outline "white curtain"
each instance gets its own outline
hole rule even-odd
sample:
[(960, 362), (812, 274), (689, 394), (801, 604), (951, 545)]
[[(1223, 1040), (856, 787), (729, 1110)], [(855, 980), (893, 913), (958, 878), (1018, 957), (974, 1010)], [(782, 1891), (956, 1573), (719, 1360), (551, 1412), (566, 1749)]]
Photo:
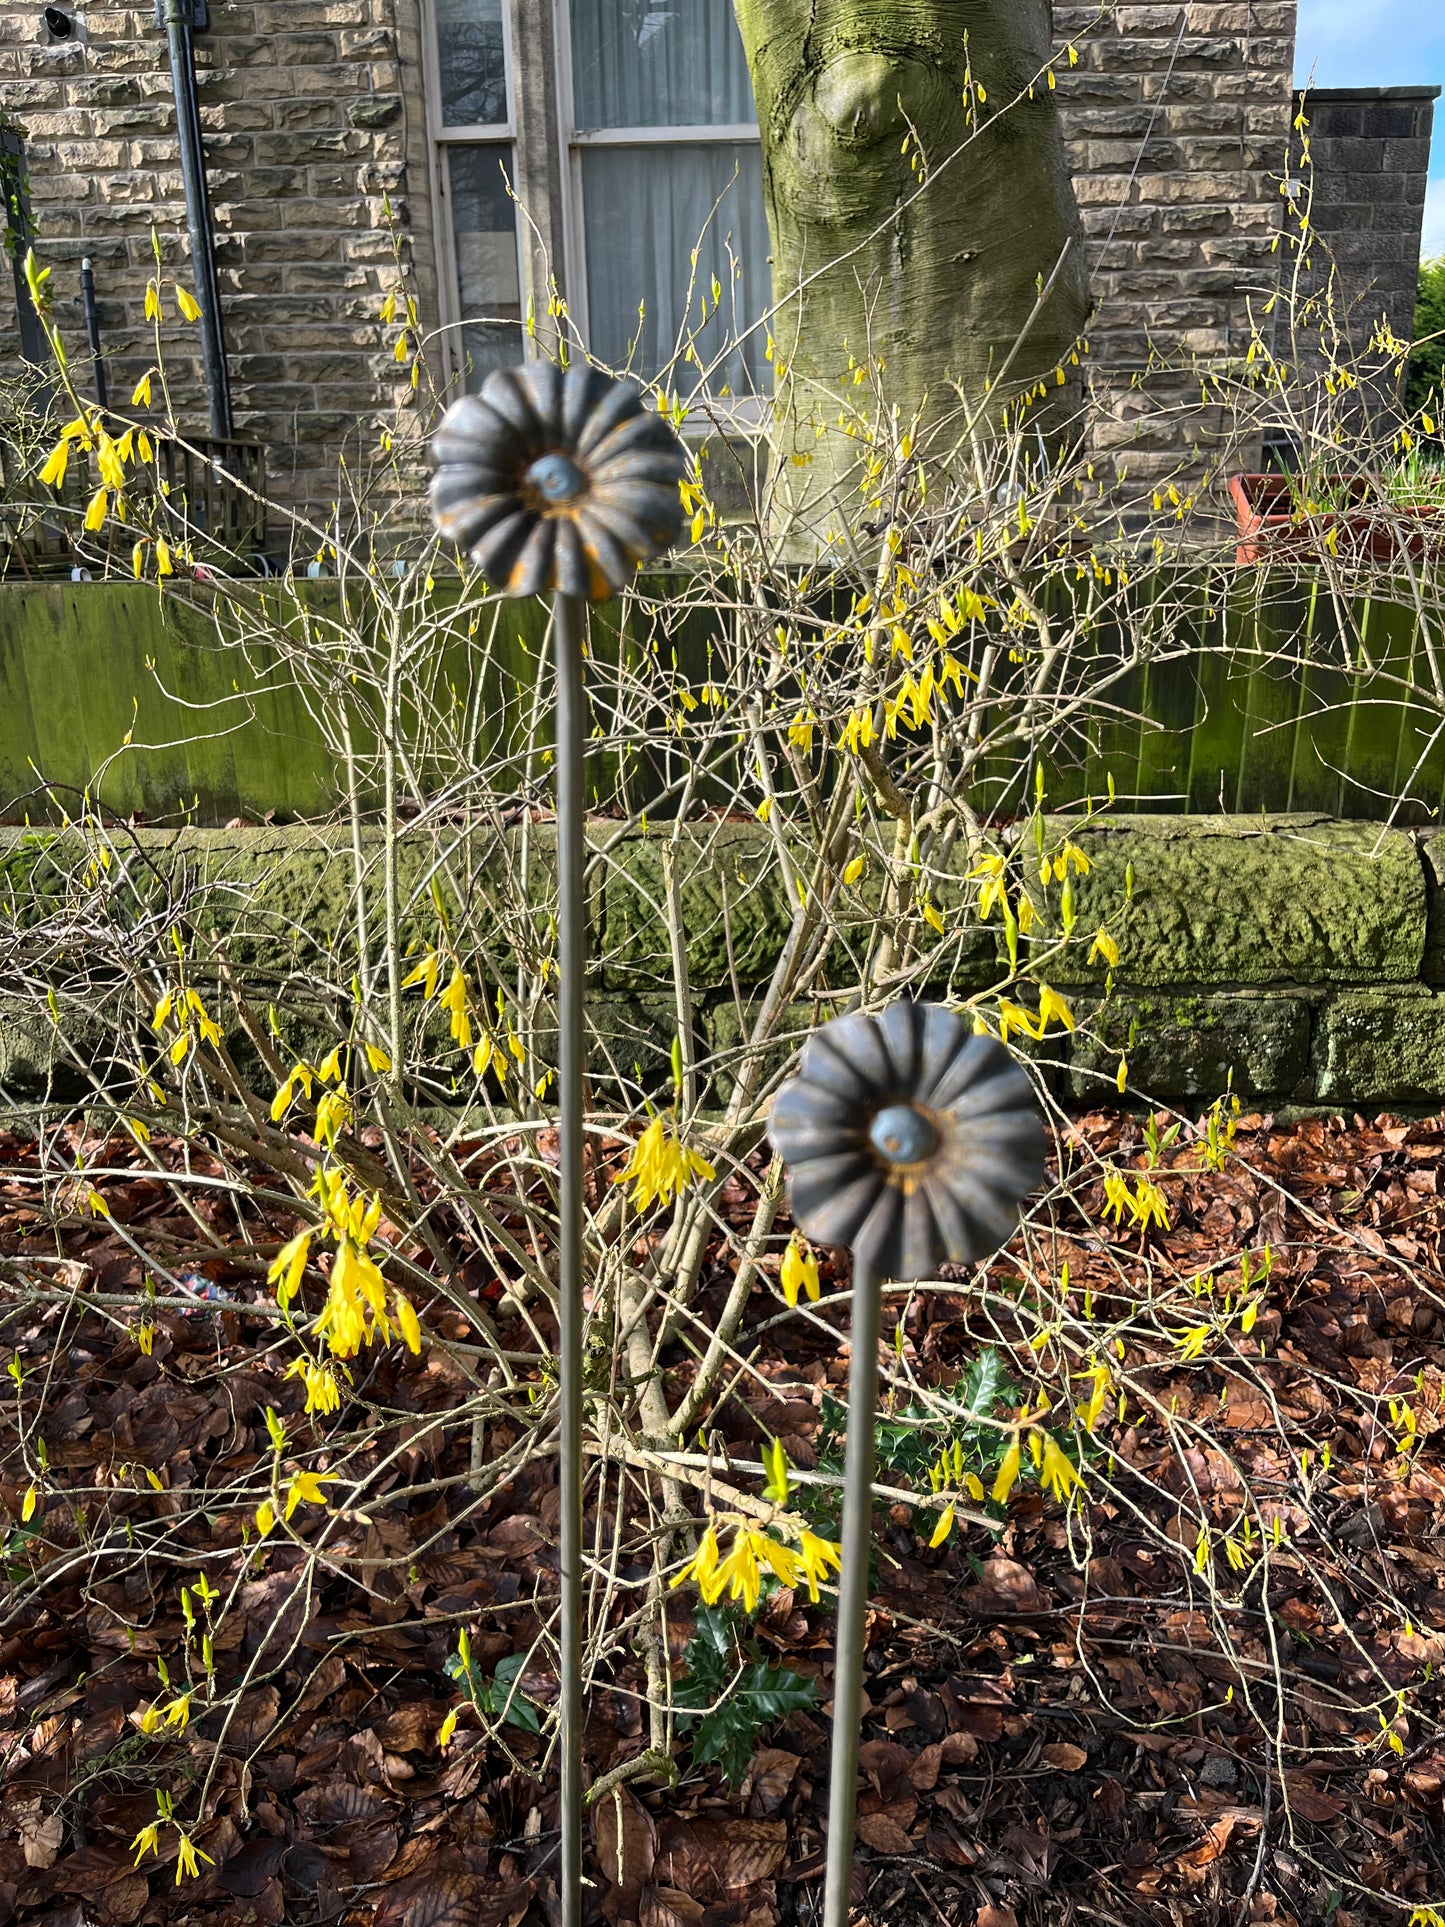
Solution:
[(571, 0), (574, 125), (579, 129), (742, 124), (755, 119), (750, 82), (730, 0)]
[[(709, 374), (710, 391), (744, 395), (766, 389), (765, 336), (760, 328), (739, 345), (738, 339), (766, 308), (769, 287), (768, 238), (762, 199), (760, 151), (756, 145), (710, 144), (582, 149), (589, 319), (592, 351), (615, 366), (628, 363), (637, 375), (653, 378), (670, 362), (688, 322), (705, 365), (732, 343), (720, 365)], [(686, 391), (699, 378), (697, 366), (679, 367), (669, 385)], [(722, 289), (719, 314), (713, 316), (713, 278)], [(700, 305), (705, 298), (710, 319), (702, 326)]]
[(523, 358), (516, 210), (504, 183), (503, 167), (511, 167), (511, 147), (501, 144), (448, 147), (449, 181), (462, 316), (462, 345), (466, 361), (466, 387), (474, 392), (493, 369), (518, 364)]

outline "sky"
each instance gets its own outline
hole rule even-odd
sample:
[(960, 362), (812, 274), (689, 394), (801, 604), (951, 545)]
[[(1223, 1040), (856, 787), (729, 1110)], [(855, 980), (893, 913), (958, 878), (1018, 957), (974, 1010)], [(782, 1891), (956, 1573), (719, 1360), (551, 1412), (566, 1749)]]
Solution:
[[(1328, 87), (1411, 85), (1445, 85), (1445, 4), (1440, 0), (1299, 0), (1295, 84)], [(1445, 100), (1437, 103), (1422, 251), (1427, 258), (1445, 255)]]

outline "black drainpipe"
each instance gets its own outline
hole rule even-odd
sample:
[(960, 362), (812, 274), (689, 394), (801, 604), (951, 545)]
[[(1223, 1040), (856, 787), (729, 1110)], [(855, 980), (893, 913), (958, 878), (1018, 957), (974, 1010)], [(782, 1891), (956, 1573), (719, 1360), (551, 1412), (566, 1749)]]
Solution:
[(207, 25), (206, 0), (156, 0), (156, 22), (167, 31), (176, 108), (179, 150), (186, 201), (196, 299), (201, 307), (199, 326), (212, 438), (228, 441), (232, 436), (232, 411), (221, 319), (220, 298), (197, 93), (192, 38), (193, 29)]

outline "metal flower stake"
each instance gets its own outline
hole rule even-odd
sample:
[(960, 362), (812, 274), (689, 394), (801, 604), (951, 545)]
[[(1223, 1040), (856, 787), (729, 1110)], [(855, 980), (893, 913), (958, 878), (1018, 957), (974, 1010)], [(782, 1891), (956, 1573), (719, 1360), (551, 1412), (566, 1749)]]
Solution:
[(941, 1258), (965, 1264), (992, 1254), (1016, 1228), (1021, 1202), (1044, 1178), (1046, 1139), (1028, 1077), (1003, 1045), (943, 1007), (902, 1001), (877, 1018), (857, 1012), (814, 1031), (802, 1050), (797, 1076), (780, 1089), (772, 1109), (768, 1134), (788, 1173), (793, 1220), (811, 1240), (850, 1247), (853, 1255), (852, 1336), (837, 1625), (824, 1927), (847, 1927), (852, 1869), (874, 1470), (881, 1285), (885, 1279), (906, 1282), (933, 1275)]
[(640, 563), (666, 550), (680, 533), (686, 453), (667, 421), (647, 408), (638, 385), (581, 365), (566, 370), (537, 361), (522, 369), (493, 372), (481, 390), (451, 406), (433, 440), (432, 512), (439, 534), (471, 554), (489, 580), (511, 597), (553, 593), (560, 1040), (557, 1106), (560, 1140), (559, 1252), (560, 1398), (560, 1626), (561, 1890), (563, 1927), (581, 1927), (582, 1911), (582, 1488), (582, 1275), (585, 898), (583, 653), (587, 602), (605, 600), (623, 587)]

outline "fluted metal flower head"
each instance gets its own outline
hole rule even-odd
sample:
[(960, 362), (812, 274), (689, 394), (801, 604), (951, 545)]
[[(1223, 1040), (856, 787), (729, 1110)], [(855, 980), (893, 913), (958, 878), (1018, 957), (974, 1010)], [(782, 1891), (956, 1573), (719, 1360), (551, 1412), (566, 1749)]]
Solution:
[(462, 398), (450, 407), (431, 444), (435, 470), (429, 490), (434, 521), (442, 536), (469, 551), (491, 581), (514, 597), (551, 590), (600, 602), (621, 588), (639, 564), (669, 548), (680, 532), (683, 511), (678, 484), (686, 472), (687, 454), (669, 422), (648, 407), (637, 384), (582, 365), (563, 370), (548, 361), (491, 373), (479, 395)]
[(787, 1169), (793, 1221), (813, 1241), (850, 1247), (856, 1260), (880, 1276), (905, 1282), (933, 1275), (943, 1257), (964, 1264), (992, 1254), (1016, 1229), (1021, 1202), (1044, 1179), (1046, 1143), (1043, 1125), (1027, 1075), (1005, 1046), (943, 1007), (900, 1000), (879, 1017), (854, 1013), (815, 1030), (803, 1048), (797, 1076), (781, 1088), (772, 1107), (768, 1136)]

